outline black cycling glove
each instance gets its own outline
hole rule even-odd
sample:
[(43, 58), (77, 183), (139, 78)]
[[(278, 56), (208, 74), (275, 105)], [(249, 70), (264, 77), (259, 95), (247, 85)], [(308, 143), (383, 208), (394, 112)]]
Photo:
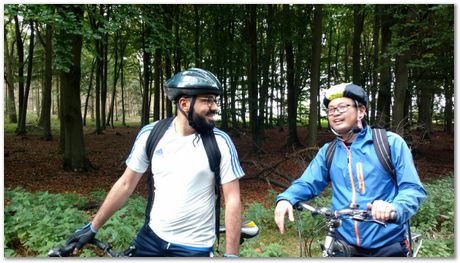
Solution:
[(93, 240), (97, 232), (92, 227), (91, 223), (89, 223), (82, 228), (77, 230), (70, 236), (66, 242), (66, 246), (70, 244), (71, 243), (75, 243), (76, 241), (76, 247), (74, 247), (78, 250), (84, 246), (84, 245)]

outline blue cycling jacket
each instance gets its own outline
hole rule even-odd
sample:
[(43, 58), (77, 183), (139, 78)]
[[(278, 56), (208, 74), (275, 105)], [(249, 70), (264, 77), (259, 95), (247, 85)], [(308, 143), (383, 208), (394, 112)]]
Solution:
[(307, 201), (319, 195), (330, 182), (332, 187), (332, 210), (347, 208), (353, 201), (357, 203), (360, 209), (367, 209), (367, 203), (371, 203), (376, 200), (383, 200), (389, 202), (397, 209), (397, 223), (387, 223), (386, 227), (374, 223), (364, 222), (356, 222), (350, 219), (345, 219), (337, 230), (349, 244), (368, 249), (378, 248), (396, 242), (402, 241), (405, 237), (407, 225), (404, 223), (415, 214), (421, 203), (426, 197), (426, 192), (416, 171), (410, 150), (404, 140), (397, 134), (388, 131), (388, 141), (390, 146), (391, 156), (397, 179), (397, 187), (378, 159), (373, 143), (371, 127), (367, 126), (356, 137), (348, 149), (342, 141), (338, 139), (329, 174), (326, 164), (326, 152), (329, 142), (323, 146), (299, 179), (295, 180), (289, 188), (278, 196), (276, 201), (284, 199), (294, 205), (301, 201)]

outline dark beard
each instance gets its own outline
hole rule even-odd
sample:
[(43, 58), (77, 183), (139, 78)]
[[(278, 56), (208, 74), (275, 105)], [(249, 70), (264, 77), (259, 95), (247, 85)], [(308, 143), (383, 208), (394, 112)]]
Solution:
[(197, 113), (193, 112), (193, 120), (190, 124), (192, 128), (200, 134), (202, 134), (211, 131), (215, 127), (215, 123), (213, 122), (207, 122), (205, 118), (196, 114)]

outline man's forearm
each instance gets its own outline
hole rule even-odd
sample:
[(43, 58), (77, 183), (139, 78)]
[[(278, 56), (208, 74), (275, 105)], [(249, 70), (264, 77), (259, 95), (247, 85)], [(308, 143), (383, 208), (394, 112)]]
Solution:
[(240, 200), (233, 202), (226, 207), (225, 219), (226, 233), (226, 253), (229, 254), (238, 255), (240, 238), (241, 234), (241, 204)]
[(223, 192), (225, 200), (225, 216), (226, 238), (226, 254), (238, 255), (240, 237), (241, 235), (241, 202), (240, 195), (239, 180), (235, 180), (222, 185)]
[(142, 174), (135, 173), (131, 170), (127, 169), (123, 175), (113, 186), (106, 197), (102, 205), (95, 216), (92, 221), (92, 227), (97, 230), (104, 225), (107, 220), (119, 209), (124, 205), (127, 200), (134, 190)]

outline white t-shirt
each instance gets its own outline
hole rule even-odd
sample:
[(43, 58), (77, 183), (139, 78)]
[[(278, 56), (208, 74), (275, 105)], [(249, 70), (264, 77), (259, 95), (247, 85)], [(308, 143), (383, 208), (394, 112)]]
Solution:
[[(214, 206), (215, 206), (214, 174), (210, 169), (208, 159), (201, 139), (194, 134), (187, 136), (181, 136), (176, 134), (174, 126), (176, 120), (174, 120), (156, 147), (152, 160), (152, 173), (154, 177), (155, 196), (151, 212), (149, 225), (158, 236), (168, 242), (193, 247), (212, 247), (215, 240), (215, 234), (214, 230), (215, 224)], [(241, 177), (245, 174), (240, 165), (235, 147), (229, 136), (221, 130), (214, 128), (216, 139), (221, 155), (220, 171), (221, 183), (224, 184)], [(127, 166), (135, 172), (144, 173), (148, 168), (149, 164), (146, 152), (146, 141), (155, 123), (144, 126), (138, 134), (131, 152), (126, 162)]]

